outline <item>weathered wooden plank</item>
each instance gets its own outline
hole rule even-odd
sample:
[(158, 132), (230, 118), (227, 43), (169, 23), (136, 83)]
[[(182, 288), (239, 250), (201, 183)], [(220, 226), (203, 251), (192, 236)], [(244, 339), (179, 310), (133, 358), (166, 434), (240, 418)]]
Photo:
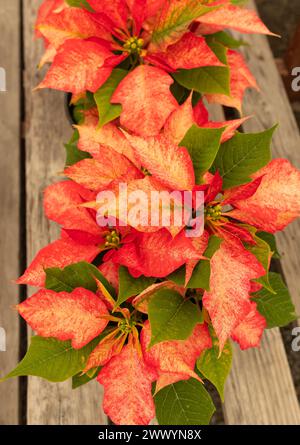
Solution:
[[(63, 143), (70, 137), (71, 129), (64, 110), (64, 94), (51, 91), (44, 91), (33, 93), (31, 89), (40, 82), (44, 73), (38, 73), (36, 67), (43, 51), (41, 42), (33, 39), (33, 28), (40, 0), (25, 0), (24, 5), (25, 68), (26, 90), (26, 162), (27, 192), (28, 262), (32, 259), (39, 249), (58, 236), (58, 227), (49, 223), (43, 215), (42, 197), (44, 188), (57, 179), (57, 173), (63, 169), (64, 155)], [(101, 410), (102, 394), (100, 385), (94, 382), (72, 392), (70, 382), (59, 384), (53, 384), (34, 378), (29, 378), (28, 391), (28, 424), (106, 424), (106, 419)]]
[(227, 424), (264, 425), (279, 425), (300, 424), (300, 414), (299, 407), (286, 355), (280, 333), (278, 329), (274, 329), (265, 332), (262, 343), (260, 348), (246, 351), (241, 351), (237, 345), (234, 349), (234, 357), (232, 371), (226, 385), (225, 395), (224, 416)]
[[(238, 346), (234, 346), (234, 359), (231, 373), (226, 384), (224, 412), (226, 424), (300, 424), (300, 415), (298, 403), (285, 351), (279, 329), (274, 329), (265, 332), (263, 340), (260, 348), (248, 351), (241, 351)], [(224, 115), (220, 107), (210, 107), (210, 114), (216, 120), (224, 120)]]
[[(20, 35), (20, 15), (19, 0), (2, 0), (0, 14), (0, 27), (1, 31), (0, 48), (0, 65), (6, 72), (6, 84), (7, 92), (0, 91), (0, 147), (1, 151), (0, 184), (1, 195), (0, 242), (1, 286), (0, 305), (0, 326), (6, 330), (6, 352), (0, 351), (0, 375), (2, 376), (12, 369), (18, 361), (19, 347), (19, 323), (17, 314), (12, 309), (12, 305), (17, 304), (19, 297), (19, 288), (11, 282), (19, 275), (19, 239), (20, 171), (20, 47), (19, 39)], [(0, 384), (0, 399), (5, 402), (0, 404), (0, 424), (18, 424), (19, 415), (18, 398), (19, 383), (16, 379)], [(3, 84), (0, 90), (5, 89)]]
[[(252, 90), (247, 92), (244, 104), (244, 114), (252, 114), (255, 109), (255, 118), (248, 121), (244, 127), (247, 132), (259, 131), (270, 127), (276, 123), (279, 123), (279, 127), (276, 132), (274, 137), (273, 150), (274, 157), (280, 157), (289, 159), (296, 167), (300, 168), (300, 136), (297, 124), (286, 93), (283, 83), (275, 65), (272, 53), (267, 40), (264, 36), (250, 35), (244, 35), (243, 39), (251, 45), (242, 49), (251, 70), (256, 77), (261, 90), (260, 93)], [(278, 246), (282, 257), (281, 262), (284, 274), (295, 305), (298, 313), (300, 314), (300, 258), (299, 254), (300, 248), (300, 222), (298, 219), (283, 232), (277, 235)], [(254, 2), (249, 3), (254, 9)]]
[[(242, 352), (235, 348), (234, 362), (231, 375), (227, 382), (225, 398), (226, 402), (224, 410), (227, 423), (232, 424), (300, 424), (300, 410), (289, 366), (279, 330), (275, 329), (265, 333), (260, 349)], [(266, 37), (262, 36), (243, 35), (243, 39), (252, 45), (243, 50), (249, 65), (259, 84), (261, 89), (260, 93), (249, 91), (246, 96), (244, 103), (244, 113), (250, 115), (254, 113), (255, 117), (244, 125), (245, 131), (251, 132), (260, 131), (269, 127), (278, 121), (281, 125), (274, 139), (275, 155), (287, 158), (299, 166), (299, 136), (298, 129), (281, 80), (276, 68)], [(300, 310), (298, 297), (300, 264), (295, 244), (300, 245), (300, 239), (296, 236), (299, 222), (295, 222), (288, 230), (278, 236), (279, 249), (283, 252), (282, 264), (287, 281), (298, 311)]]

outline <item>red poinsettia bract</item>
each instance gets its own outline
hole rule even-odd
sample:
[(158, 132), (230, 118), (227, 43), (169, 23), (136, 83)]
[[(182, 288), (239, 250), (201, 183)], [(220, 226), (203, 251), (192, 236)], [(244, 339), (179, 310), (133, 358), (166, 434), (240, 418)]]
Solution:
[[(90, 8), (70, 7), (64, 0), (56, 1), (47, 0), (41, 8), (36, 25), (36, 33), (44, 39), (47, 51), (40, 63), (51, 62), (52, 64), (44, 80), (38, 88), (53, 88), (74, 93), (75, 98), (87, 91), (95, 92), (105, 83), (114, 68), (129, 60), (135, 69), (129, 75), (130, 79), (123, 79), (113, 99), (125, 106), (125, 112), (122, 116), (122, 122), (130, 131), (136, 128), (131, 121), (138, 116), (145, 126), (137, 126), (144, 136), (149, 127), (157, 126), (158, 120), (162, 126), (173, 105), (164, 106), (162, 98), (155, 100), (161, 89), (158, 84), (170, 85), (172, 80), (169, 74), (180, 70), (191, 70), (203, 67), (220, 67), (224, 65), (206, 41), (205, 34), (211, 34), (209, 27), (217, 30), (229, 27), (245, 32), (271, 34), (254, 12), (237, 6), (230, 5), (230, 1), (218, 2), (201, 2), (193, 0), (172, 0), (167, 2), (146, 0), (87, 1)], [(222, 95), (209, 95), (209, 99), (240, 108), (240, 99), (246, 87), (256, 87), (255, 82), (241, 58), (235, 51), (228, 51), (228, 65), (231, 71), (231, 91), (230, 98)], [(155, 110), (159, 119), (145, 119)], [(236, 66), (241, 65), (245, 68), (239, 71)], [(133, 106), (135, 112), (127, 113)]]

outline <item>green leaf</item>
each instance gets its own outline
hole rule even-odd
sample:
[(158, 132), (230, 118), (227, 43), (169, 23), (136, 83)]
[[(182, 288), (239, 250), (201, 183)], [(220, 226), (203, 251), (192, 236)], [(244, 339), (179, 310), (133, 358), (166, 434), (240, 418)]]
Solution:
[(94, 11), (92, 7), (90, 5), (87, 0), (66, 0), (66, 2), (69, 6), (73, 7), (77, 7), (81, 8), (83, 7), (88, 10), (92, 12)]
[(88, 158), (92, 158), (92, 156), (88, 153), (78, 149), (79, 131), (76, 129), (73, 134), (72, 138), (70, 140), (65, 146), (67, 156), (66, 159), (66, 167), (73, 165), (82, 160)]
[(282, 280), (281, 275), (271, 272), (270, 271), (269, 276), (270, 283), (276, 294), (272, 293), (266, 289), (263, 289), (253, 294), (252, 299), (256, 302), (258, 311), (264, 316), (267, 322), (267, 328), (281, 327), (285, 326), (294, 321), (298, 318), (288, 290)]
[(127, 71), (120, 69), (115, 69), (109, 78), (104, 84), (94, 95), (95, 102), (96, 102), (99, 114), (99, 127), (101, 127), (108, 123), (117, 118), (121, 115), (122, 110), (122, 106), (119, 104), (111, 104), (111, 99), (113, 94), (117, 87), (120, 83), (125, 77), (128, 73)]
[(155, 293), (150, 300), (149, 305), (149, 318), (151, 326), (152, 336), (150, 344), (150, 347), (158, 343), (169, 340), (185, 340), (191, 335), (197, 323), (201, 322), (202, 315), (197, 306), (190, 301), (184, 299), (180, 294), (173, 290), (167, 289), (162, 289)]
[(70, 105), (71, 111), (72, 111), (73, 119), (76, 123), (80, 125), (84, 123), (85, 117), (85, 113), (91, 109), (96, 107), (96, 105), (93, 94), (90, 92), (86, 92), (86, 93), (85, 97), (81, 98), (77, 101), (75, 105)]
[(143, 276), (136, 278), (132, 277), (128, 271), (126, 267), (121, 266), (119, 270), (119, 291), (117, 303), (117, 306), (119, 306), (129, 298), (138, 295), (148, 287), (152, 285), (155, 281), (155, 278), (147, 278)]
[(204, 253), (204, 256), (208, 258), (212, 258), (212, 257), (216, 251), (220, 248), (220, 246), (223, 241), (223, 239), (215, 235), (211, 235), (208, 242), (208, 245)]
[(80, 263), (73, 264), (63, 269), (55, 268), (50, 268), (45, 270), (46, 274), (46, 288), (58, 292), (72, 292), (76, 288), (81, 287), (89, 290), (93, 292), (97, 292), (97, 285), (95, 279), (96, 277), (101, 282), (110, 293), (110, 294), (114, 296), (115, 292), (113, 288), (110, 284), (97, 268), (93, 265), (85, 262), (78, 262)]
[(207, 379), (215, 386), (218, 391), (223, 402), (224, 402), (224, 389), (225, 383), (231, 368), (232, 362), (232, 349), (229, 341), (226, 343), (222, 352), (221, 356), (219, 358), (219, 342), (215, 334), (211, 328), (210, 330), (211, 336), (213, 343), (213, 347), (204, 351), (199, 358), (197, 362), (197, 367), (201, 374)]
[(229, 89), (230, 81), (230, 73), (228, 68), (216, 66), (217, 67), (206, 67), (196, 68), (188, 70), (182, 69), (177, 72), (179, 73), (174, 73), (173, 76), (176, 81), (187, 89), (196, 91), (203, 94), (219, 94), (230, 95), (230, 87)]
[(266, 289), (270, 292), (274, 294), (276, 293), (272, 287), (269, 280), (269, 274), (268, 272), (265, 276), (258, 278), (260, 279), (253, 280), (256, 282), (260, 284)]
[(191, 379), (186, 381), (181, 381), (166, 387), (157, 393), (154, 399), (155, 401), (156, 415), (159, 425), (204, 425), (209, 424), (211, 418), (215, 410), (215, 407), (211, 398), (204, 385), (194, 379)]
[[(201, 260), (195, 267), (191, 278), (187, 286), (189, 288), (195, 289), (200, 288), (209, 291), (210, 289), (210, 271), (211, 273), (210, 265), (210, 261), (206, 260)], [(212, 258), (213, 254), (219, 249), (221, 242), (222, 244), (222, 239), (216, 236), (211, 236), (209, 240), (208, 246), (206, 250), (203, 255), (208, 258)]]
[(7, 375), (3, 380), (15, 377), (24, 376), (36, 376), (41, 377), (52, 382), (62, 382), (75, 375), (84, 369), (89, 355), (99, 342), (98, 338), (94, 340), (82, 349), (78, 350), (72, 349), (70, 341), (63, 342), (52, 338), (47, 338), (36, 336), (31, 338), (31, 344), (27, 353), (23, 359), (14, 370)]
[(215, 54), (220, 61), (225, 65), (227, 64), (227, 52), (228, 52), (226, 48), (223, 47), (225, 46), (216, 41), (208, 37), (207, 42), (207, 43), (210, 48)]
[(281, 257), (279, 253), (277, 248), (275, 236), (273, 234), (266, 232), (265, 232), (261, 231), (263, 232), (258, 232), (256, 235), (261, 239), (265, 241), (268, 245), (269, 243), (270, 248), (273, 253), (272, 259), (280, 259)]
[(205, 36), (208, 44), (212, 42), (216, 41), (221, 44), (228, 48), (233, 49), (234, 49), (238, 48), (242, 46), (249, 45), (244, 41), (240, 39), (238, 40), (232, 37), (231, 35), (224, 31), (221, 31), (216, 33), (209, 36)]
[(187, 288), (192, 289), (190, 288), (194, 289), (198, 288), (203, 289), (209, 291), (210, 285), (210, 262), (206, 260), (202, 260), (196, 265), (194, 269), (193, 274), (187, 286)]
[(197, 183), (201, 182), (203, 174), (209, 170), (213, 163), (220, 147), (221, 138), (224, 128), (216, 129), (211, 129), (201, 128), (196, 125), (193, 125), (186, 134), (180, 145), (187, 148), (192, 159)]
[(216, 7), (209, 7), (202, 4), (197, 0), (187, 0), (184, 2), (178, 2), (177, 8), (171, 10), (171, 13), (167, 13), (163, 21), (159, 20), (157, 25), (154, 29), (152, 35), (152, 43), (160, 47), (163, 45), (172, 43), (173, 40), (188, 30), (188, 26), (191, 24), (193, 20), (208, 12), (212, 11)]
[(174, 81), (172, 85), (170, 87), (171, 92), (179, 104), (182, 105), (190, 95), (190, 90), (189, 90), (185, 88), (181, 85), (175, 81)]
[[(204, 67), (187, 70), (180, 70), (172, 75), (178, 83), (186, 88), (205, 94), (219, 94), (230, 95), (230, 71), (228, 66), (211, 66), (207, 67)], [(227, 58), (226, 54), (227, 50), (223, 45), (217, 42), (210, 42), (209, 46), (210, 46), (222, 63), (227, 64)]]
[(180, 286), (184, 286), (185, 282), (186, 270), (185, 264), (178, 269), (173, 272), (169, 275), (168, 275), (166, 279), (174, 282), (175, 283)]
[(101, 367), (99, 367), (94, 370), (92, 370), (93, 372), (93, 374), (89, 376), (89, 375), (85, 373), (85, 374), (82, 375), (82, 372), (81, 372), (77, 374), (72, 377), (72, 389), (76, 389), (88, 383), (96, 378), (99, 373), (101, 369)]
[(231, 2), (233, 5), (240, 6), (244, 5), (250, 0), (231, 0)]
[[(189, 289), (201, 288), (209, 291), (210, 273), (210, 264), (208, 260), (201, 260), (196, 266), (194, 270), (191, 278), (189, 282), (186, 287)], [(208, 258), (212, 258), (213, 254), (217, 251), (220, 246), (222, 239), (214, 235), (210, 237), (207, 248), (204, 253), (204, 256)], [(174, 282), (180, 286), (184, 286), (185, 282), (186, 270), (185, 266), (182, 266), (167, 277), (167, 279)]]
[(223, 187), (226, 189), (247, 183), (251, 181), (251, 175), (266, 165), (271, 159), (271, 153), (270, 146), (272, 137), (276, 127), (274, 127), (263, 132), (255, 134), (246, 134), (238, 133), (231, 139), (221, 145), (213, 166), (213, 172), (219, 171), (220, 174), (223, 178)]
[(245, 225), (246, 228), (251, 232), (256, 243), (256, 245), (247, 245), (247, 250), (251, 252), (263, 266), (266, 272), (266, 275), (255, 280), (254, 281), (260, 284), (267, 289), (272, 293), (275, 293), (269, 281), (269, 266), (272, 255), (271, 249), (268, 243), (267, 243), (262, 239), (256, 236), (255, 231), (257, 230), (250, 227)]

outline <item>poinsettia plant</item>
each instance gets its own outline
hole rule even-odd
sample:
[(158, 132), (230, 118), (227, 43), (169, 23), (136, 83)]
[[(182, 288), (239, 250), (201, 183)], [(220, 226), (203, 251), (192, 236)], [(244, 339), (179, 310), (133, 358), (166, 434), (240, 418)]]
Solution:
[[(160, 0), (45, 0), (39, 11), (35, 33), (44, 39), (46, 50), (40, 64), (51, 63), (45, 78), (37, 88), (56, 88), (72, 95), (74, 134), (67, 146), (66, 179), (49, 186), (44, 193), (45, 216), (61, 225), (61, 237), (39, 252), (18, 283), (39, 287), (38, 291), (16, 308), (35, 332), (27, 355), (6, 378), (27, 375), (39, 376), (56, 383), (71, 378), (74, 390), (96, 378), (104, 387), (104, 412), (117, 424), (147, 424), (156, 417), (160, 424), (207, 424), (215, 410), (205, 384), (206, 379), (214, 383), (223, 401), (225, 380), (230, 370), (232, 354), (231, 339), (243, 349), (258, 347), (265, 329), (288, 324), (297, 317), (291, 299), (279, 275), (269, 272), (271, 259), (278, 257), (274, 235), (300, 215), (300, 173), (285, 159), (271, 160), (270, 144), (275, 127), (254, 135), (236, 131), (247, 117), (221, 122), (210, 121), (206, 103), (217, 103), (241, 110), (245, 89), (258, 86), (237, 49), (244, 41), (235, 39), (224, 29), (231, 28), (242, 32), (271, 34), (254, 12), (244, 8), (239, 1)], [(154, 193), (159, 193), (160, 200), (154, 216), (149, 205)], [(171, 194), (170, 219), (162, 216)], [(186, 195), (190, 198), (183, 209), (179, 204)], [(144, 199), (128, 201), (128, 193)], [(180, 216), (188, 214), (188, 219), (176, 220), (178, 207)], [(107, 197), (104, 211), (102, 197)]]

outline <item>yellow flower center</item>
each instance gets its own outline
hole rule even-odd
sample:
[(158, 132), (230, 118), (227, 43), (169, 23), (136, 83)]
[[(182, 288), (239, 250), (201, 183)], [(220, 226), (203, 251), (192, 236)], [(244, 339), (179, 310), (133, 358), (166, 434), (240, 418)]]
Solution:
[(133, 329), (134, 325), (135, 327), (135, 322), (131, 321), (133, 320), (123, 319), (125, 320), (122, 320), (118, 323), (118, 327), (120, 331), (124, 334), (126, 334), (130, 333)]
[(142, 51), (144, 44), (144, 40), (141, 38), (137, 38), (139, 37), (135, 36), (128, 39), (123, 46), (124, 50), (130, 54), (136, 54), (140, 55), (142, 52)]
[(121, 238), (119, 233), (115, 230), (112, 230), (106, 237), (105, 247), (108, 248), (118, 248), (120, 245)]
[(217, 205), (205, 207), (205, 214), (206, 218), (213, 221), (217, 221), (221, 218), (222, 214), (222, 208), (220, 204)]

